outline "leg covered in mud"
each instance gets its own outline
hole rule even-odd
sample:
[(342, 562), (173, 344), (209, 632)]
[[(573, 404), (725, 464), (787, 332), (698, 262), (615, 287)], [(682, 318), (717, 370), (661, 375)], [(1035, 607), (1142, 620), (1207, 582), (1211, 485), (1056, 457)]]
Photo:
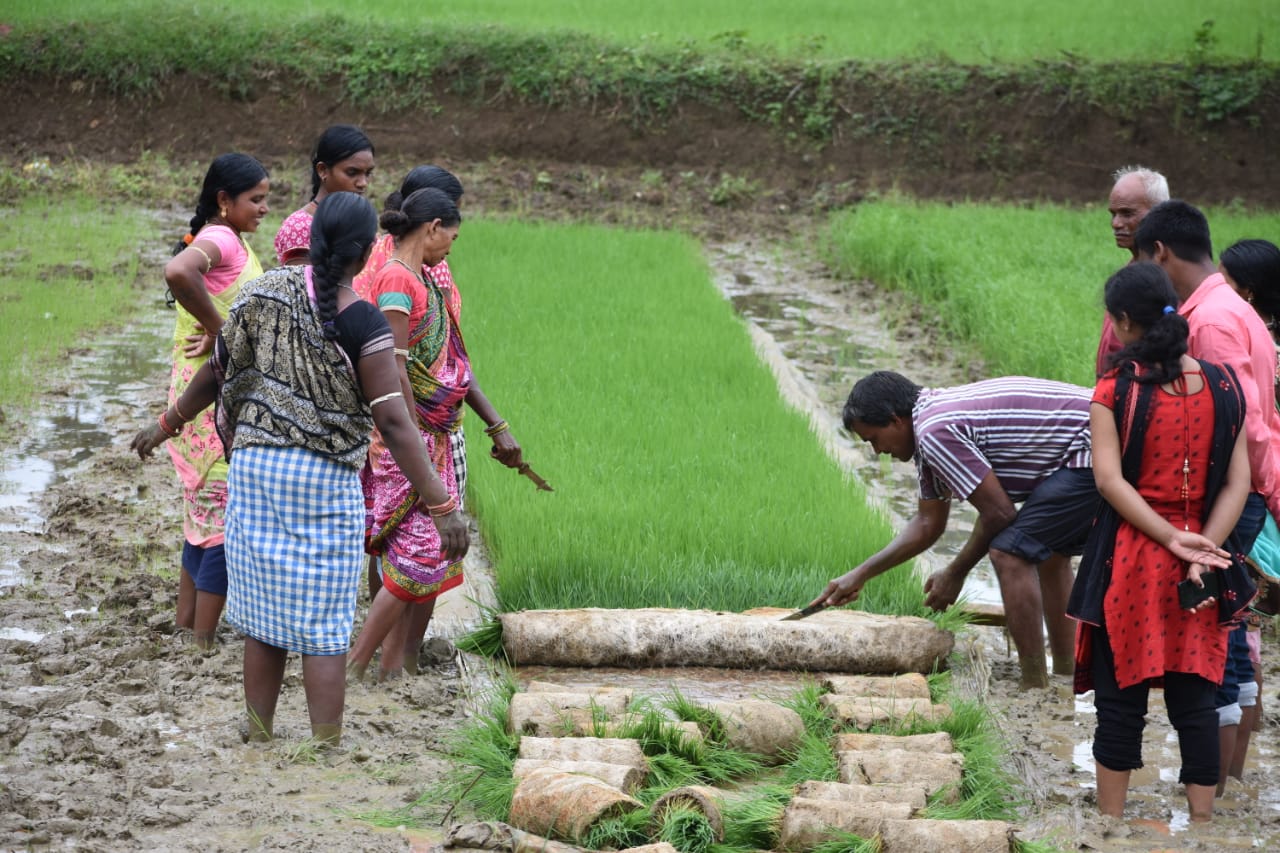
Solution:
[(1064, 554), (1055, 554), (1039, 565), (1038, 569), (1043, 606), (1044, 620), (1048, 636), (1053, 673), (1057, 675), (1071, 675), (1074, 669), (1074, 649), (1075, 623), (1066, 615), (1066, 608), (1074, 578), (1071, 566), (1071, 558)]
[(269, 741), (273, 736), (274, 716), (283, 680), (287, 654), (286, 650), (246, 637), (245, 642), (243, 665), (244, 690), (248, 722), (249, 740), (254, 741)]
[(1197, 675), (1170, 672), (1164, 675), (1164, 689), (1169, 718), (1178, 735), (1182, 766), (1179, 779), (1185, 785), (1191, 820), (1201, 822), (1208, 821), (1212, 818), (1214, 796), (1220, 773), (1218, 749), (1218, 715), (1214, 708), (1217, 685)]
[(407, 624), (407, 635), (404, 640), (404, 672), (409, 675), (416, 675), (418, 670), (418, 657), (431, 619), (434, 611), (435, 599), (412, 605), (406, 614)]
[[(350, 652), (347, 670), (357, 681), (362, 679), (376, 651), (392, 633), (396, 631), (396, 641), (384, 648), (384, 656), (380, 664), (384, 678), (389, 671), (397, 673), (402, 672), (405, 636), (408, 626), (402, 619), (409, 607), (409, 603), (399, 598), (383, 587), (378, 593), (371, 604), (367, 618)], [(386, 659), (388, 650), (392, 653), (391, 660)]]
[(1040, 580), (1032, 564), (1019, 556), (992, 548), (990, 558), (996, 572), (1004, 605), (1007, 627), (1019, 656), (1021, 672), (1021, 686), (1030, 688), (1047, 687), (1049, 682), (1044, 643), (1043, 614)]
[(345, 700), (347, 655), (302, 655), (303, 678), (313, 738), (327, 745), (336, 746), (340, 743)]

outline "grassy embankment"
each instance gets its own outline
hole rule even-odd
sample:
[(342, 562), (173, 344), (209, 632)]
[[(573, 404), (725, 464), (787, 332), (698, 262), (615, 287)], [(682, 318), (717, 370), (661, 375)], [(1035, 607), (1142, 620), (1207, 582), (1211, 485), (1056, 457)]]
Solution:
[[(833, 217), (829, 228), (828, 259), (841, 274), (867, 277), (885, 286), (907, 291), (935, 311), (948, 332), (976, 344), (994, 374), (1026, 374), (1092, 386), (1094, 360), (1102, 316), (1102, 288), (1110, 274), (1127, 260), (1128, 254), (1112, 245), (1106, 209), (1080, 210), (1047, 205), (1028, 207), (968, 204), (953, 205), (896, 199), (863, 204)], [(1207, 209), (1216, 252), (1239, 239), (1253, 236), (1280, 242), (1280, 214)]]
[[(251, 98), (263, 87), (335, 86), (353, 104), (382, 109), (429, 109), (434, 93), (443, 91), (479, 102), (515, 101), (553, 107), (587, 107), (640, 125), (664, 121), (680, 102), (731, 106), (747, 119), (777, 128), (790, 139), (821, 144), (842, 134), (934, 150), (959, 143), (980, 148), (991, 170), (1036, 152), (1006, 143), (976, 115), (954, 116), (946, 108), (960, 96), (986, 97), (1004, 113), (1042, 97), (1064, 109), (1097, 109), (1124, 120), (1149, 109), (1167, 110), (1180, 125), (1254, 115), (1254, 106), (1278, 77), (1276, 12), (1243, 4), (1206, 21), (1189, 9), (1184, 17), (1166, 6), (1145, 20), (1142, 35), (1115, 23), (1101, 0), (1074, 6), (1057, 16), (1020, 14), (1016, 3), (927, 4), (937, 15), (924, 30), (903, 21), (893, 5), (866, 3), (865, 14), (835, 14), (816, 1), (810, 16), (791, 3), (745, 17), (723, 4), (684, 4), (659, 31), (692, 33), (691, 38), (636, 38), (650, 20), (625, 14), (647, 8), (642, 3), (592, 16), (569, 4), (545, 15), (541, 4), (524, 4), (537, 26), (515, 13), (500, 27), (486, 23), (491, 7), (432, 19), (428, 9), (388, 0), (381, 15), (320, 2), (300, 14), (297, 5), (273, 1), (215, 11), (193, 3), (137, 2), (105, 6), (82, 3), (22, 4), (11, 13), (12, 30), (0, 38), (0, 79), (27, 75), (53, 77), (119, 93), (144, 95), (174, 77), (206, 82), (235, 98)], [(746, 33), (724, 30), (723, 20), (745, 21)]]
[[(928, 3), (900, 4), (860, 0), (769, 0), (745, 5), (731, 0), (657, 0), (640, 4), (623, 0), (545, 0), (499, 0), (430, 6), (404, 0), (373, 0), (356, 8), (344, 0), (311, 0), (303, 4), (281, 0), (234, 5), (272, 28), (296, 20), (299, 14), (335, 14), (351, 20), (365, 18), (432, 27), (481, 27), (496, 21), (515, 31), (535, 33), (569, 29), (618, 42), (675, 46), (691, 43), (704, 47), (732, 49), (741, 46), (771, 49), (782, 55), (831, 59), (896, 59), (949, 57), (959, 62), (1023, 61), (1070, 55), (1108, 61), (1155, 62), (1180, 58), (1189, 47), (1190, 30), (1211, 16), (1222, 56), (1239, 59), (1280, 59), (1280, 7), (1260, 0), (1219, 0), (1210, 12), (1191, 0), (1143, 0), (1125, 7), (1124, 16), (1144, 21), (1141, 27), (1120, 26), (1115, 5), (1101, 0), (1032, 6), (1012, 0), (940, 0)], [(18, 24), (99, 16), (103, 5), (89, 0), (24, 0), (8, 4), (7, 21)], [(204, 5), (170, 0), (128, 0), (111, 4), (111, 15), (144, 19), (185, 9), (196, 21), (222, 12)]]

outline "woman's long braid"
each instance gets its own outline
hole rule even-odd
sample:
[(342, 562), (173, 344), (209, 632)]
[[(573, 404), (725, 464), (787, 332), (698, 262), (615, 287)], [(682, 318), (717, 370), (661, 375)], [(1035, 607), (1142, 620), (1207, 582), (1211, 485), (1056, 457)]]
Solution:
[(349, 260), (342, 257), (340, 251), (335, 251), (326, 258), (324, 264), (313, 267), (313, 280), (315, 284), (317, 306), (325, 338), (329, 340), (337, 340), (338, 334), (335, 323), (338, 312), (337, 298), (339, 287)]
[(319, 204), (313, 219), (310, 240), (310, 259), (318, 313), (326, 340), (337, 340), (338, 334), (335, 323), (338, 312), (338, 290), (365, 257), (376, 235), (377, 217), (371, 205), (361, 196), (346, 191), (327, 195)]

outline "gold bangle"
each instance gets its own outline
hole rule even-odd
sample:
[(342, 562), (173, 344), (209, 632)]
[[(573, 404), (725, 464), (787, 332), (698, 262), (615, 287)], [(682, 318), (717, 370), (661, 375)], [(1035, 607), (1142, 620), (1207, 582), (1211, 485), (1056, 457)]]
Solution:
[(203, 249), (193, 244), (188, 247), (193, 249), (203, 256), (206, 262), (206, 268), (201, 272), (206, 273), (210, 271), (213, 265), (211, 258)]
[(509, 424), (504, 420), (500, 420), (500, 421), (486, 428), (484, 431), (486, 435), (492, 438), (496, 437), (498, 434), (509, 431)]

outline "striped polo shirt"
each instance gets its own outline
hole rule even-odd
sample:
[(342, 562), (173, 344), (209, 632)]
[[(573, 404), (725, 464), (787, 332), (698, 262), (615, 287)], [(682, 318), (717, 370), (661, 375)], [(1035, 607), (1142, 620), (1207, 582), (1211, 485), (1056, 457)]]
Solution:
[(915, 460), (922, 499), (969, 498), (989, 471), (993, 471), (1012, 502), (1022, 502), (1040, 482), (1061, 468), (1092, 467), (1089, 425), (1091, 390), (1070, 384), (1015, 375), (947, 388), (922, 390), (912, 411), (916, 445)]

